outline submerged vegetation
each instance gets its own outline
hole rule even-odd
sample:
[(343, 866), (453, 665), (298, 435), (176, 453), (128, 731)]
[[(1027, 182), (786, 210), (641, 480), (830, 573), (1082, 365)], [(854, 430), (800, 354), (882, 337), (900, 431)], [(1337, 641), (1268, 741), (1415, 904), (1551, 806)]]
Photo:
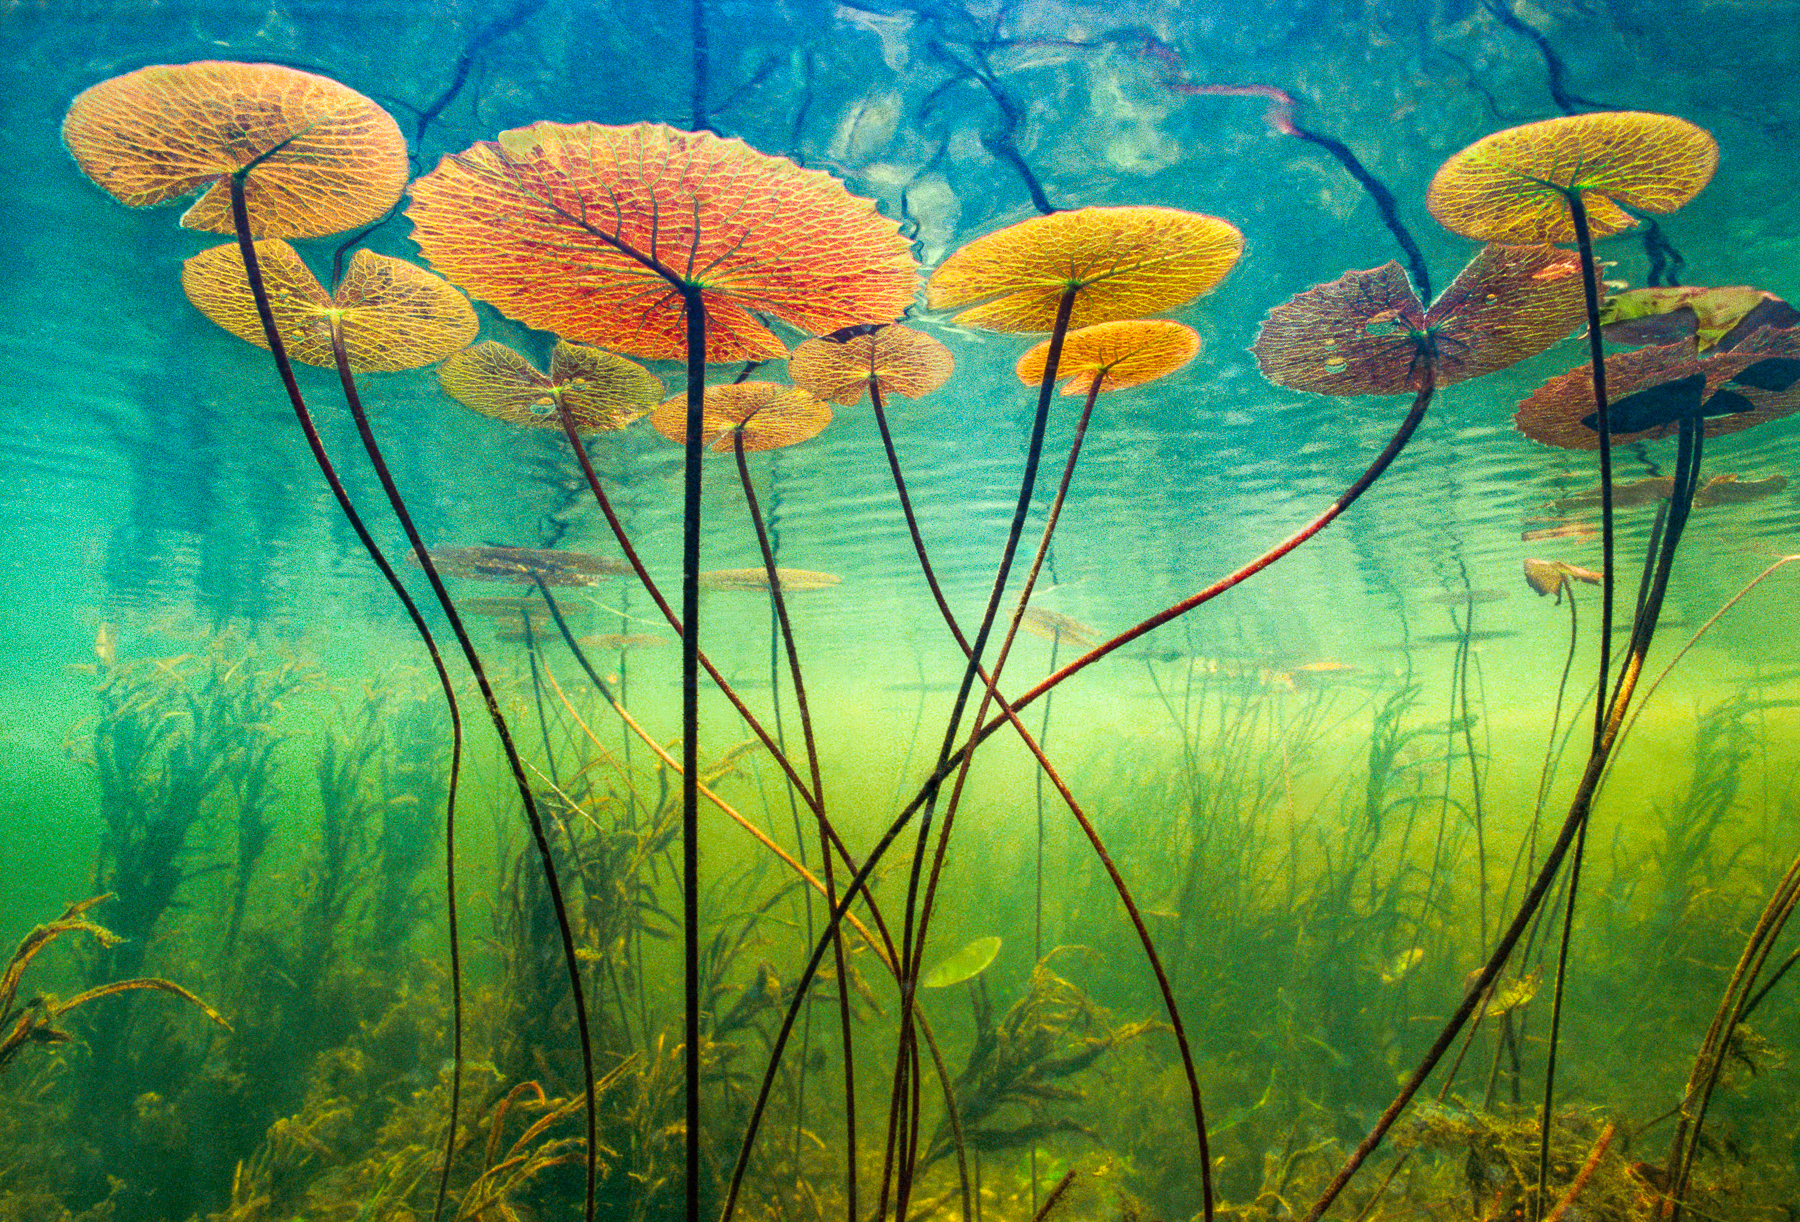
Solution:
[[(1682, 709), (1645, 673), (1695, 539), (1734, 507), (1783, 492), (1779, 473), (1704, 471), (1713, 440), (1800, 411), (1800, 317), (1764, 288), (1672, 291), (1680, 257), (1657, 221), (1694, 200), (1720, 164), (1715, 137), (1681, 117), (1574, 104), (1546, 41), (1560, 117), (1504, 127), (1450, 157), (1431, 181), (1387, 181), (1274, 85), (1196, 85), (1175, 49), (1146, 30), (1037, 42), (1043, 55), (1135, 54), (1173, 94), (1263, 97), (1276, 132), (1305, 141), (1373, 207), (1401, 257), (1272, 302), (1250, 349), (1269, 385), (1230, 393), (1273, 416), (1279, 393), (1404, 403), (1342, 489), (1241, 556), (1209, 551), (1208, 585), (1108, 630), (1058, 609), (1057, 542), (1078, 530), (1084, 452), (1180, 377), (1203, 380), (1222, 329), (1196, 300), (1235, 290), (1262, 252), (1229, 217), (1045, 186), (1021, 143), (1022, 101), (991, 60), (1015, 14), (901, 5), (957, 85), (979, 86), (1002, 120), (977, 141), (1038, 214), (987, 208), (929, 242), (914, 215), (853, 192), (825, 160), (724, 135), (708, 99), (704, 4), (695, 4), (690, 123), (525, 121), (422, 166), (425, 138), (484, 54), (544, 7), (527, 2), (489, 21), (410, 133), (372, 97), (295, 66), (211, 60), (136, 68), (81, 91), (61, 130), (82, 173), (132, 208), (198, 195), (181, 226), (233, 239), (185, 259), (179, 282), (196, 310), (273, 364), (236, 394), (284, 398), (339, 512), (413, 628), (351, 660), (227, 617), (189, 634), (133, 611), (77, 668), (93, 703), (67, 747), (94, 786), (90, 896), (27, 934), (0, 981), (0, 1217), (96, 1222), (952, 1219), (1785, 1219), (1800, 1196), (1791, 1059), (1800, 812), (1791, 671)], [(1446, 399), (1492, 416), (1523, 361), (1553, 374), (1514, 417), (1530, 443), (1595, 454), (1598, 487), (1552, 504), (1568, 558), (1521, 557), (1536, 619), (1529, 653), (1499, 643), (1461, 550), (1400, 614), (1433, 616), (1383, 671), (1267, 645), (1210, 656), (1189, 613), (1283, 579), (1333, 524), (1405, 478)], [(819, 484), (784, 480), (784, 453), (833, 445), (832, 422), (868, 404), (942, 651), (887, 708), (818, 664), (807, 600), (858, 599), (858, 577), (812, 570), (782, 527)], [(449, 531), (418, 495), (430, 441), (387, 405), (387, 377), (418, 370), (446, 412), (468, 407), (499, 446), (547, 430), (560, 448), (541, 481), (560, 498), (527, 546)], [(1007, 520), (978, 617), (947, 586), (944, 481), (912, 481), (889, 414), (899, 397), (988, 413), (1029, 388), (1017, 452), (958, 451)], [(1440, 295), (1407, 217), (1421, 209), (1479, 247)], [(1624, 293), (1594, 243), (1643, 226), (1653, 292)], [(871, 597), (848, 632), (894, 678), (901, 634)], [(1071, 702), (1099, 675), (1148, 688), (1124, 718)], [(701, 569), (704, 541), (753, 538), (755, 567)], [(347, 483), (331, 450), (354, 429), (372, 484)], [(847, 5), (836, 19), (898, 38), (889, 13)], [(679, 559), (679, 595), (646, 559), (646, 537)], [(644, 527), (650, 499), (680, 505), (679, 531)], [(1720, 609), (1780, 579), (1783, 555)], [(1479, 11), (1506, 31), (1523, 20), (1496, 0)], [(1506, 689), (1523, 663), (1543, 700)], [(1425, 650), (1453, 647), (1447, 683)]]

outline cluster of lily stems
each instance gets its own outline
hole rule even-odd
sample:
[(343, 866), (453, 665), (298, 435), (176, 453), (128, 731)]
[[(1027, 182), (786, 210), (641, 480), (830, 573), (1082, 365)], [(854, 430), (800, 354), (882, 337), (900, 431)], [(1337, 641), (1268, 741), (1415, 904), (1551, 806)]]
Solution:
[[(908, 1217), (920, 1160), (924, 1081), (921, 1043), (937, 1066), (952, 1129), (958, 1124), (950, 1083), (915, 997), (949, 839), (976, 748), (1010, 725), (1077, 822), (1113, 884), (1154, 972), (1182, 1063), (1192, 1112), (1203, 1217), (1213, 1218), (1215, 1202), (1205, 1111), (1191, 1045), (1150, 932), (1088, 815), (1021, 719), (1020, 712), (1099, 660), (1255, 575), (1328, 526), (1379, 479), (1419, 428), (1436, 392), (1431, 335), (1419, 334), (1414, 401), (1393, 435), (1358, 478), (1297, 532), (1188, 597), (1070, 660), (1013, 698), (1002, 694), (1000, 681), (1028, 601), (1044, 567), (1103, 377), (1093, 375), (1039, 542), (1003, 624), (1007, 592), (1037, 488), (1053, 390), (1079, 287), (1071, 283), (1058, 302), (1015, 508), (988, 599), (972, 634), (959, 624), (941, 591), (916, 520), (876, 378), (868, 387), (893, 480), (926, 582), (966, 664), (930, 774), (859, 861), (830, 821), (802, 672), (771, 542), (752, 487), (741, 428), (731, 444), (755, 528), (797, 705), (806, 757), (802, 771), (700, 649), (701, 469), (707, 438), (703, 421), (708, 320), (699, 282), (574, 216), (565, 217), (662, 278), (682, 303), (686, 355), (682, 586), (678, 611), (653, 581), (605, 493), (566, 401), (557, 399), (560, 425), (624, 557), (682, 642), (682, 728), (685, 1128), (687, 1217), (699, 1219), (701, 1090), (698, 700), (703, 669), (770, 753), (816, 824), (822, 876), (806, 880), (822, 892), (828, 909), (773, 1042), (722, 1205), (722, 1222), (733, 1216), (785, 1049), (827, 954), (834, 958), (843, 1057), (847, 1218), (859, 1219), (857, 1107), (844, 927), (860, 901), (874, 926), (855, 925), (896, 981), (901, 1008), (875, 1217)], [(1388, 1132), (1475, 1015), (1568, 864), (1567, 898), (1545, 1078), (1539, 1184), (1546, 1184), (1562, 988), (1589, 812), (1626, 720), (1652, 639), (1699, 477), (1704, 424), (1697, 412), (1681, 418), (1673, 495), (1651, 538), (1628, 642), (1615, 678), (1608, 647), (1616, 599), (1612, 467), (1598, 277), (1582, 192), (1565, 189), (1581, 264), (1599, 445), (1603, 562), (1598, 691), (1588, 756), (1566, 816), (1517, 907), (1488, 949), (1486, 961), (1397, 1095), (1305, 1216), (1321, 1219)], [(586, 1123), (586, 1217), (593, 1217), (596, 1179), (596, 1095), (585, 996), (572, 929), (530, 776), (468, 633), (391, 476), (358, 395), (344, 341), (333, 322), (333, 348), (343, 391), (369, 459), (474, 677), (527, 815), (562, 943), (581, 1054)], [(456, 901), (454, 811), (464, 734), (451, 678), (423, 615), (373, 538), (334, 471), (299, 389), (259, 266), (246, 203), (246, 180), (285, 140), (230, 175), (229, 187), (237, 244), (269, 348), (307, 442), (348, 521), (405, 608), (432, 661), (452, 717), (452, 760), (445, 828), (456, 1064), (462, 1059), (462, 996)], [(895, 931), (868, 890), (872, 875), (911, 824), (914, 849), (901, 922)], [(533, 579), (563, 638), (600, 694), (646, 742), (651, 742), (583, 654), (542, 577)], [(1692, 1090), (1710, 1093), (1734, 1018), (1761, 996), (1745, 994), (1709, 1035), (1711, 1075), (1698, 1074)], [(1673, 1166), (1672, 1218), (1679, 1215), (1699, 1121), (1685, 1121)], [(1800, 895), (1800, 873), (1789, 878), (1752, 949), (1762, 956)], [(435, 1217), (447, 1193), (462, 1078), (456, 1072)], [(1425, 296), (1423, 260), (1387, 207)], [(965, 1209), (972, 1188), (959, 1134), (956, 1151)], [(1736, 982), (1755, 979), (1749, 951)], [(997, 627), (1002, 632), (991, 663), (984, 662)]]

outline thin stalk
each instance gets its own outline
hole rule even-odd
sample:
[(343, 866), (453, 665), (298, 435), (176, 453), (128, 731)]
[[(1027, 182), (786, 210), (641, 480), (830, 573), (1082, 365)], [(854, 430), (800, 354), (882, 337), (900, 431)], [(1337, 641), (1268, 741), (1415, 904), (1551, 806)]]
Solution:
[(433, 1210), (433, 1222), (440, 1216), (446, 1197), (451, 1160), (454, 1153), (463, 1060), (463, 1016), (455, 864), (455, 805), (459, 787), (464, 731), (454, 687), (432, 635), (417, 606), (367, 528), (336, 473), (303, 398), (272, 311), (250, 229), (245, 184), (249, 171), (288, 142), (283, 141), (232, 175), (231, 188), (234, 231), (263, 331), (291, 406), (316, 463), (358, 539), (404, 607), (429, 656), (446, 700), (452, 728), (452, 753), (445, 809), (447, 926), (450, 942), (450, 968), (453, 1010), (453, 1048), (451, 1097), (443, 1163)]
[(1606, 388), (1604, 347), (1600, 319), (1599, 284), (1588, 217), (1578, 188), (1563, 192), (1571, 213), (1582, 268), (1593, 391), (1596, 405), (1602, 520), (1602, 603), (1599, 636), (1599, 685), (1596, 697), (1593, 751), (1598, 752), (1608, 707), (1607, 679), (1610, 667), (1610, 641), (1614, 612), (1615, 581), (1614, 576), (1615, 530), (1613, 500), (1611, 442)]
[(558, 774), (548, 726), (548, 719), (543, 697), (538, 644), (530, 622), (529, 613), (522, 611), (520, 615), (522, 631), (524, 635), (533, 688), (534, 703), (546, 760), (546, 769), (553, 783), (560, 786)]
[(582, 1060), (586, 1131), (584, 1220), (593, 1222), (597, 1180), (597, 1103), (594, 1082), (593, 1055), (585, 998), (572, 929), (549, 842), (521, 758), (481, 662), (387, 466), (357, 392), (340, 328), (333, 326), (333, 345), (340, 382), (363, 444), (391, 506), (464, 653), (506, 757), (530, 827), (556, 920), (568, 977)]
[[(1675, 551), (1690, 513), (1698, 474), (1704, 423), (1696, 416), (1686, 416), (1680, 422), (1677, 460), (1666, 523), (1660, 540), (1652, 539), (1655, 562), (1641, 585), (1625, 667), (1641, 666), (1649, 645), (1674, 560)], [(1569, 951), (1573, 929), (1586, 834), (1585, 820), (1578, 832), (1570, 868), (1565, 911), (1559, 946), (1546, 1055), (1543, 1102), (1541, 1107), (1537, 1190), (1533, 1216), (1543, 1217), (1548, 1181), (1554, 1092)]]
[[(1052, 329), (1015, 510), (994, 582), (952, 709), (938, 758), (940, 772), (954, 750), (962, 719), (987, 640), (996, 619), (1033, 497), (1060, 355), (1079, 288), (1072, 286), (1062, 292)], [(909, 877), (902, 931), (901, 1028), (899, 1033), (894, 1090), (896, 1100), (906, 1088), (911, 1031), (910, 1019), (923, 941), (915, 945), (922, 868), (930, 841), (937, 791), (932, 785), (920, 819)], [(904, 1222), (910, 1189), (910, 1160), (903, 1160), (896, 1204), (898, 1216)], [(888, 1185), (884, 1174), (878, 1218), (884, 1217)]]
[[(748, 509), (757, 536), (769, 583), (771, 601), (785, 646), (810, 772), (813, 793), (818, 797), (819, 834), (827, 904), (836, 906), (836, 883), (829, 836), (823, 811), (824, 796), (821, 772), (811, 716), (792, 627), (781, 588), (775, 554), (761, 514), (745, 457), (743, 429), (733, 431), (734, 454)], [(858, 1217), (857, 1202), (856, 1103), (848, 971), (840, 932), (831, 935), (839, 987), (840, 1034), (844, 1059), (846, 1148), (846, 1216), (852, 1222)], [(811, 928), (811, 893), (807, 893), (809, 941)]]
[(684, 285), (681, 290), (684, 304), (687, 361), (683, 515), (682, 664), (683, 713), (682, 860), (684, 973), (684, 1090), (685, 1214), (688, 1222), (700, 1222), (700, 1100), (701, 1096), (698, 793), (698, 705), (699, 573), (705, 376), (706, 314), (700, 289)]

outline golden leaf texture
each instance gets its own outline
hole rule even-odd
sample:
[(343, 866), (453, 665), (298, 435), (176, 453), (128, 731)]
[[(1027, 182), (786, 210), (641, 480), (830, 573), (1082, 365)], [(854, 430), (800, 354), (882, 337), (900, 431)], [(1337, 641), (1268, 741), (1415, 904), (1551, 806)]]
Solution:
[[(1676, 434), (1683, 415), (1699, 415), (1708, 438), (1738, 432), (1800, 411), (1800, 329), (1764, 328), (1729, 352), (1699, 355), (1692, 340), (1616, 354), (1607, 358), (1608, 425), (1614, 444), (1664, 438)], [(1548, 381), (1517, 407), (1515, 427), (1537, 441), (1562, 448), (1596, 451), (1599, 445), (1597, 409), (1593, 393), (1591, 366), (1585, 365)]]
[[(258, 262), (276, 325), (290, 358), (310, 365), (334, 367), (333, 327), (341, 330), (350, 367), (359, 372), (394, 372), (432, 364), (466, 347), (478, 332), (478, 321), (467, 299), (447, 282), (410, 262), (364, 250), (357, 251), (336, 294), (330, 297), (290, 244), (277, 238), (256, 242)], [(182, 285), (191, 302), (216, 324), (265, 350), (269, 347), (237, 244), (228, 243), (205, 250), (183, 262)]]
[(1548, 246), (1489, 245), (1476, 255), (1428, 311), (1421, 306), (1405, 273), (1395, 261), (1369, 271), (1356, 271), (1302, 293), (1270, 312), (1253, 347), (1264, 375), (1280, 385), (1316, 393), (1344, 395), (1415, 393), (1423, 387), (1428, 368), (1436, 385), (1443, 386), (1501, 369), (1534, 355), (1572, 333), (1586, 313), (1577, 256)]
[(1774, 294), (1747, 286), (1704, 287), (1702, 286), (1632, 288), (1614, 295), (1605, 301), (1600, 316), (1606, 340), (1625, 345), (1666, 344), (1693, 337), (1702, 352), (1714, 347), (1727, 351), (1765, 326), (1784, 328), (1800, 325), (1800, 312)]
[(795, 348), (789, 360), (788, 373), (793, 382), (822, 399), (843, 406), (857, 406), (872, 385), (884, 396), (899, 395), (916, 400), (941, 386), (953, 371), (954, 361), (949, 349), (934, 337), (906, 326), (888, 325), (840, 337), (827, 335), (806, 340)]
[[(717, 570), (702, 572), (697, 575), (700, 588), (711, 590), (766, 591), (770, 588), (767, 572), (763, 567)], [(840, 584), (841, 578), (833, 574), (801, 569), (778, 567), (776, 573), (784, 593), (816, 590)]]
[(971, 241), (947, 258), (929, 278), (928, 303), (932, 309), (960, 310), (953, 320), (961, 325), (1006, 332), (1044, 332), (1052, 330), (1063, 293), (1075, 290), (1070, 328), (1158, 314), (1172, 310), (1211, 290), (1231, 271), (1243, 251), (1243, 236), (1234, 226), (1218, 218), (1164, 206), (1087, 207), (1033, 218)]
[[(768, 382), (747, 382), (706, 387), (703, 412), (703, 435), (709, 448), (726, 454), (735, 450), (735, 435), (742, 433), (745, 451), (776, 449), (804, 442), (820, 433), (832, 419), (831, 407), (803, 388)], [(650, 424), (665, 437), (679, 444), (685, 443), (687, 406), (685, 394), (668, 399), (650, 413)]]
[(1541, 596), (1560, 593), (1573, 580), (1592, 585), (1602, 584), (1603, 574), (1561, 561), (1527, 558), (1522, 562), (1525, 579), (1532, 590)]
[(559, 403), (567, 407), (576, 431), (582, 434), (620, 429), (643, 416), (665, 393), (661, 381), (637, 363), (598, 348), (559, 341), (553, 353), (549, 377), (510, 348), (494, 341), (484, 341), (445, 361), (437, 376), (446, 392), (471, 409), (494, 418), (529, 427), (562, 429)]
[(767, 314), (813, 334), (895, 319), (911, 303), (918, 280), (910, 245), (869, 200), (853, 196), (833, 177), (757, 151), (741, 141), (646, 123), (623, 127), (540, 122), (446, 158), (412, 186), (414, 237), (432, 263), (455, 283), (527, 325), (643, 358), (682, 358), (686, 347), (684, 298), (677, 284), (699, 288), (707, 317), (706, 359), (713, 361), (784, 357), (786, 346), (754, 315)]
[[(1081, 395), (1111, 391), (1136, 386), (1164, 377), (1192, 361), (1200, 353), (1201, 337), (1189, 326), (1168, 320), (1132, 319), (1097, 324), (1068, 332), (1059, 358), (1055, 377), (1063, 382), (1062, 395)], [(1023, 354), (1014, 370), (1023, 384), (1036, 386), (1044, 379), (1050, 344), (1046, 340)]]
[(1672, 213), (1690, 200), (1709, 182), (1718, 164), (1718, 146), (1707, 131), (1677, 117), (1643, 112), (1604, 112), (1554, 118), (1492, 133), (1453, 156), (1440, 167), (1428, 188), (1427, 205), (1433, 216), (1450, 231), (1479, 240), (1520, 244), (1575, 241), (1576, 234), (1568, 196), (1578, 190), (1595, 238), (1634, 227), (1635, 220), (1621, 205), (1656, 213)]
[(122, 203), (134, 207), (160, 204), (210, 187), (180, 220), (186, 229), (233, 234), (229, 180), (235, 172), (267, 154), (244, 179), (251, 237), (311, 237), (341, 232), (379, 217), (398, 201), (410, 174), (405, 141), (393, 119), (370, 99), (328, 78), (278, 65), (202, 61), (188, 64), (151, 66), (98, 83), (76, 97), (63, 121), (63, 139), (85, 173)]

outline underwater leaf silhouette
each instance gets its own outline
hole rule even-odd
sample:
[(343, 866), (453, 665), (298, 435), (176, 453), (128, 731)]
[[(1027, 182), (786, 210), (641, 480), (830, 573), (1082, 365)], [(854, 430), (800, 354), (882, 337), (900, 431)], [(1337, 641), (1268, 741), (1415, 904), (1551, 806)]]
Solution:
[(156, 205), (211, 187), (180, 219), (185, 228), (217, 233), (234, 232), (228, 180), (235, 172), (266, 155), (246, 176), (245, 193), (252, 237), (310, 237), (340, 232), (381, 216), (398, 200), (409, 176), (406, 143), (393, 119), (373, 101), (328, 78), (278, 65), (202, 61), (188, 64), (151, 66), (98, 83), (75, 98), (63, 123), (63, 139), (85, 173), (122, 203), (134, 207)]
[[(364, 372), (390, 372), (420, 367), (440, 360), (466, 347), (478, 332), (478, 321), (467, 299), (446, 281), (409, 262), (359, 249), (335, 295), (329, 296), (289, 243), (276, 238), (256, 242), (257, 255), (278, 329), (290, 357), (309, 365), (334, 366), (332, 331), (334, 319), (340, 329), (351, 368)], [(182, 285), (191, 302), (212, 321), (240, 338), (266, 349), (269, 345), (236, 243), (209, 248), (183, 262)]]
[[(591, 554), (571, 551), (493, 546), (472, 546), (457, 548), (434, 548), (428, 555), (442, 575), (468, 579), (506, 581), (528, 584), (541, 580), (549, 586), (591, 586), (608, 577), (631, 572), (630, 568), (622, 562)], [(420, 562), (416, 553), (409, 553), (409, 560), (416, 565)]]
[(1715, 347), (1727, 351), (1763, 327), (1790, 328), (1800, 324), (1800, 312), (1776, 295), (1747, 286), (1716, 287), (1689, 286), (1641, 288), (1623, 291), (1607, 298), (1600, 315), (1606, 340), (1625, 345), (1666, 344), (1693, 337), (1702, 352)]
[(559, 341), (553, 354), (548, 378), (512, 349), (493, 341), (485, 341), (453, 356), (439, 368), (439, 381), (447, 393), (475, 411), (513, 424), (560, 430), (559, 401), (568, 408), (577, 433), (617, 430), (642, 416), (665, 392), (661, 381), (640, 365), (602, 349)]
[(1578, 327), (1584, 308), (1578, 257), (1549, 246), (1487, 245), (1427, 311), (1397, 261), (1366, 271), (1355, 271), (1302, 293), (1270, 312), (1252, 348), (1266, 377), (1281, 385), (1316, 393), (1343, 395), (1414, 393), (1422, 388), (1427, 365), (1439, 387), (1499, 370), (1544, 350)]
[[(1098, 390), (1104, 392), (1136, 386), (1161, 378), (1192, 361), (1200, 353), (1201, 337), (1189, 326), (1168, 320), (1133, 319), (1097, 324), (1068, 332), (1055, 370), (1057, 378), (1064, 379), (1062, 395), (1086, 395), (1098, 377)], [(1044, 376), (1050, 346), (1047, 340), (1030, 349), (1018, 360), (1014, 371), (1025, 385), (1037, 385)]]
[(1630, 228), (1637, 223), (1621, 204), (1652, 213), (1672, 213), (1694, 197), (1711, 178), (1718, 164), (1718, 145), (1706, 131), (1677, 117), (1641, 112), (1606, 112), (1553, 118), (1496, 132), (1465, 148), (1440, 166), (1428, 189), (1427, 206), (1434, 217), (1452, 232), (1481, 240), (1511, 243), (1569, 242), (1577, 239), (1566, 193), (1579, 191), (1595, 238)]
[[(742, 432), (745, 451), (776, 449), (803, 442), (817, 435), (832, 420), (831, 408), (804, 388), (769, 382), (747, 382), (706, 387), (702, 430), (707, 445), (717, 453), (734, 450), (734, 434)], [(650, 425), (671, 441), (682, 444), (686, 438), (686, 396), (676, 396), (659, 405), (650, 413)]]
[(1002, 946), (1002, 939), (996, 935), (974, 939), (921, 974), (917, 986), (922, 989), (940, 989), (970, 980), (981, 974), (995, 961)]
[(792, 381), (822, 399), (844, 406), (856, 406), (874, 383), (884, 396), (897, 394), (915, 400), (943, 385), (953, 371), (954, 361), (949, 349), (931, 335), (898, 324), (860, 330), (841, 339), (830, 335), (806, 340), (794, 349), (787, 370)]
[(683, 297), (669, 278), (700, 289), (707, 316), (707, 360), (720, 361), (786, 356), (786, 346), (753, 315), (762, 312), (813, 334), (897, 318), (912, 300), (918, 277), (909, 244), (869, 200), (851, 196), (838, 180), (733, 140), (646, 123), (626, 127), (539, 122), (448, 157), (412, 185), (414, 237), (429, 260), (451, 280), (527, 325), (644, 358), (680, 358), (685, 352)]
[[(1800, 411), (1800, 329), (1763, 329), (1729, 352), (1700, 356), (1692, 340), (1616, 354), (1606, 359), (1610, 431), (1614, 442), (1658, 439), (1675, 434), (1683, 414), (1703, 416), (1708, 438), (1735, 432)], [(1520, 431), (1544, 444), (1573, 449), (1597, 450), (1599, 441), (1590, 366), (1583, 366), (1546, 382), (1517, 408), (1515, 424)]]
[(1540, 559), (1528, 558), (1522, 562), (1524, 574), (1529, 586), (1539, 595), (1547, 595), (1560, 592), (1571, 580), (1593, 585), (1600, 585), (1604, 576), (1597, 572), (1561, 561), (1549, 561)]
[(1077, 289), (1069, 326), (1074, 327), (1162, 313), (1180, 306), (1215, 287), (1235, 265), (1243, 250), (1243, 234), (1219, 218), (1163, 206), (1090, 207), (1032, 218), (971, 241), (948, 257), (929, 278), (928, 303), (931, 308), (960, 310), (953, 320), (960, 325), (1006, 332), (1051, 331), (1063, 294)]
[[(765, 591), (770, 588), (766, 568), (757, 567), (706, 571), (698, 574), (698, 583), (702, 589), (715, 590)], [(784, 594), (820, 589), (839, 584), (842, 579), (834, 574), (791, 568), (777, 568), (776, 572)]]

